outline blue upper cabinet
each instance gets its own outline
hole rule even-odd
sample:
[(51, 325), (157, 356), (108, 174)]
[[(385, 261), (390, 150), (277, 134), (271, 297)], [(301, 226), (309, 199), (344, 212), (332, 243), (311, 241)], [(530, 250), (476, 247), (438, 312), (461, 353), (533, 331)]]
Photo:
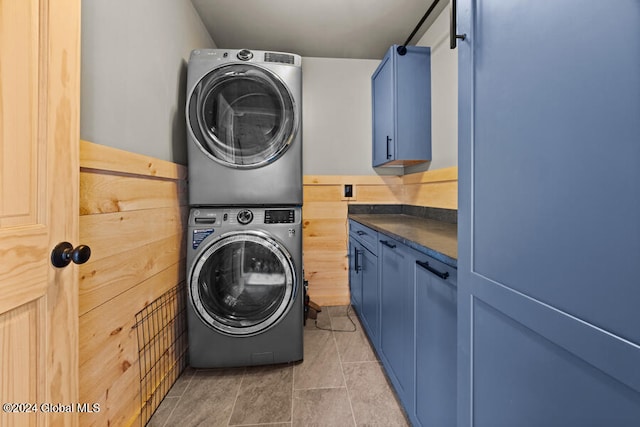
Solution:
[(431, 95), (430, 72), (430, 48), (409, 46), (405, 55), (398, 55), (396, 44), (389, 50), (372, 76), (373, 143), (372, 158), (374, 167), (383, 166), (392, 166), (399, 167), (408, 166), (431, 160)]
[(458, 34), (467, 34), (458, 44), (459, 77), (458, 356), (458, 426), (640, 426), (640, 419), (640, 199), (640, 1), (632, 0), (609, 2), (566, 0), (557, 2), (460, 0), (458, 4)]

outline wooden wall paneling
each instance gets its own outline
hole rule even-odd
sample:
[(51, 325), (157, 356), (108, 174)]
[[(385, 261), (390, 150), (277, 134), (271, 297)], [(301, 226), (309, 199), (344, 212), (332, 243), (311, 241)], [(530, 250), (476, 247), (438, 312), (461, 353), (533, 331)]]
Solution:
[(93, 401), (100, 402), (101, 408), (100, 413), (86, 413), (80, 414), (80, 426), (97, 426), (105, 427), (114, 426), (127, 426), (140, 425), (140, 421), (134, 425), (134, 421), (139, 420), (140, 410), (140, 405), (139, 388), (140, 382), (138, 360), (126, 371), (122, 374), (118, 381), (114, 383), (106, 391), (103, 387), (103, 393), (95, 397)]
[[(457, 209), (457, 167), (452, 167), (402, 176), (355, 176), (343, 175), (304, 176), (304, 202), (303, 209), (304, 231), (303, 237), (305, 278), (309, 281), (309, 292), (314, 301), (321, 305), (340, 305), (349, 303), (348, 275), (348, 204), (402, 204)], [(344, 184), (353, 184), (356, 198), (343, 200), (343, 188)]]
[[(104, 404), (104, 410), (99, 414), (80, 414), (81, 425), (141, 425), (140, 402), (141, 385), (144, 388), (145, 383), (140, 381), (140, 364), (144, 364), (144, 358), (147, 358), (146, 363), (154, 363), (164, 368), (164, 375), (153, 378), (156, 384), (169, 374), (169, 384), (176, 379), (178, 371), (175, 367), (179, 356), (170, 351), (164, 352), (176, 338), (174, 329), (166, 329), (161, 332), (164, 338), (160, 339), (159, 343), (166, 343), (162, 346), (149, 348), (140, 358), (135, 357), (132, 364), (118, 376), (117, 380), (113, 382), (109, 388), (99, 388), (94, 399)], [(168, 322), (172, 315), (176, 313), (179, 307), (173, 306), (164, 311), (165, 315), (163, 321)], [(144, 333), (154, 334), (164, 325), (151, 323), (145, 326), (151, 328)], [(131, 333), (134, 340), (138, 337), (136, 330), (132, 328)], [(150, 383), (146, 391), (155, 390), (154, 384)], [(163, 356), (158, 358), (158, 354)], [(142, 392), (146, 394), (143, 388)]]
[(432, 182), (453, 181), (457, 181), (458, 177), (458, 167), (449, 167), (447, 168), (437, 169), (414, 174), (404, 175), (402, 184), (406, 185)]
[(317, 177), (315, 185), (304, 185), (303, 223), (303, 245), (305, 278), (309, 283), (309, 294), (313, 301), (321, 305), (344, 304), (348, 303), (348, 291), (345, 295), (345, 281), (347, 277), (348, 262), (346, 262), (347, 248), (346, 234), (347, 224), (347, 202), (342, 200), (343, 183), (334, 176), (332, 185), (325, 185), (328, 179)]
[(406, 176), (404, 186), (404, 204), (419, 206), (425, 206), (450, 209), (457, 209), (458, 190), (457, 183), (458, 167), (451, 167)]
[(144, 179), (141, 184), (141, 176), (122, 175), (81, 171), (80, 176), (80, 215), (85, 215), (158, 208), (179, 205), (187, 205), (187, 193), (185, 189), (185, 182), (166, 179)]
[(357, 199), (352, 203), (363, 204), (402, 204), (404, 199), (404, 186), (399, 184), (397, 185), (357, 185)]
[[(91, 366), (95, 358), (107, 359), (109, 354), (120, 354), (124, 346), (123, 344), (129, 340), (129, 331), (135, 323), (135, 315), (144, 307), (180, 282), (184, 281), (185, 273), (182, 262), (178, 262), (165, 270), (136, 285), (126, 292), (99, 306), (80, 317), (80, 367), (89, 370), (96, 369), (101, 372), (105, 372), (106, 367), (101, 365)], [(122, 361), (131, 363), (131, 359)]]
[(92, 259), (98, 260), (140, 247), (149, 243), (183, 232), (187, 219), (188, 207), (182, 207), (178, 210), (174, 208), (164, 208), (125, 212), (120, 212), (97, 215), (85, 215), (80, 218), (80, 241), (92, 247)]
[[(345, 257), (346, 256), (348, 241), (346, 233), (345, 235), (333, 236), (326, 236), (304, 237), (303, 245), (304, 251), (313, 254), (322, 251), (344, 252)], [(306, 265), (306, 258), (305, 263)]]
[(185, 166), (139, 154), (134, 153), (86, 141), (80, 141), (80, 167), (86, 170), (91, 169), (113, 172), (117, 172), (150, 177), (159, 177), (180, 180), (185, 180), (187, 177), (187, 169)]
[[(184, 264), (179, 263), (140, 284), (133, 289), (96, 308), (80, 318), (80, 376), (82, 380), (80, 386), (80, 395), (83, 401), (108, 403), (110, 407), (115, 408), (127, 404), (125, 397), (112, 394), (113, 388), (118, 388), (121, 383), (130, 381), (129, 375), (134, 375), (137, 381), (134, 388), (139, 412), (140, 371), (132, 368), (138, 365), (138, 343), (135, 326), (135, 315), (141, 308), (181, 282), (184, 277)], [(106, 396), (111, 396), (109, 401), (100, 400)]]
[(346, 218), (311, 218), (309, 219), (303, 219), (303, 225), (304, 235), (310, 237), (343, 237), (347, 228)]
[(309, 201), (303, 205), (302, 210), (303, 220), (310, 219), (337, 218), (346, 219), (348, 215), (348, 204), (341, 201), (327, 201), (325, 202)]
[(341, 185), (312, 185), (303, 187), (303, 206), (310, 202), (333, 202), (340, 201), (342, 196), (342, 189)]
[(174, 264), (177, 259), (184, 259), (186, 255), (185, 237), (181, 232), (172, 236), (104, 258), (96, 260), (90, 260), (80, 268), (79, 288), (80, 302), (79, 313), (82, 315), (131, 288), (131, 283), (139, 283), (168, 268)]
[(348, 281), (348, 265), (347, 252), (344, 248), (340, 251), (330, 251), (324, 250), (314, 251), (311, 257), (305, 257), (305, 273), (310, 283), (310, 294), (314, 294), (321, 288), (334, 288), (337, 286), (344, 286)]
[[(186, 245), (185, 236), (187, 213), (186, 170), (184, 166), (88, 142), (81, 141), (81, 169), (80, 240), (92, 248), (92, 259), (80, 267), (80, 401), (101, 403), (100, 414), (80, 414), (81, 425), (130, 425), (140, 419), (140, 371), (138, 361), (138, 341), (135, 327), (136, 313), (169, 290), (184, 282)], [(166, 310), (156, 326), (160, 329), (176, 311)], [(162, 351), (167, 349), (163, 340), (155, 350)], [(167, 352), (164, 357), (176, 359), (177, 355)], [(159, 361), (170, 368), (171, 360)]]
[(404, 177), (400, 176), (390, 175), (307, 175), (303, 177), (303, 185), (307, 186), (330, 185), (337, 185), (341, 186), (345, 184), (364, 185), (394, 185), (403, 184)]
[(457, 210), (458, 202), (457, 193), (458, 185), (458, 181), (445, 181), (441, 182), (435, 182), (419, 184), (405, 185), (405, 204), (419, 206), (426, 206), (440, 208), (453, 209)]

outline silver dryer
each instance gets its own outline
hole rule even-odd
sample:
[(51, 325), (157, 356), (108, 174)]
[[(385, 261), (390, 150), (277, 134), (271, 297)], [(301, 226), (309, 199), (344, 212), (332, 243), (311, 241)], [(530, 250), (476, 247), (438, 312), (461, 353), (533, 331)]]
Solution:
[(277, 52), (217, 49), (202, 49), (192, 51), (188, 66), (186, 118), (187, 122), (189, 186), (189, 202), (190, 206), (302, 205), (302, 144), (301, 127), (302, 87), (301, 56), (293, 54)]

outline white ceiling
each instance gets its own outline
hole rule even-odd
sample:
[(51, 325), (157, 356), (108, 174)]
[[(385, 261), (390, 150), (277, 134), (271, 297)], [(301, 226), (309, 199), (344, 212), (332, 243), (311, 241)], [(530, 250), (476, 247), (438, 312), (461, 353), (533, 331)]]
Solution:
[[(289, 52), (309, 57), (353, 58), (365, 59), (381, 59), (391, 44), (402, 45), (434, 0), (191, 0), (218, 48), (241, 48)], [(440, 0), (434, 11), (409, 44), (414, 44), (418, 41), (441, 10), (448, 4), (449, 0)]]

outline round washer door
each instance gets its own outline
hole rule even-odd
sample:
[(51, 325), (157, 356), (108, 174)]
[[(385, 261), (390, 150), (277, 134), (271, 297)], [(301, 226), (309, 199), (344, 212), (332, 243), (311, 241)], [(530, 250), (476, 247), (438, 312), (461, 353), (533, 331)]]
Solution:
[(191, 269), (189, 280), (189, 294), (194, 307), (201, 320), (213, 328), (227, 335), (240, 336), (253, 335), (264, 331), (275, 325), (289, 310), (294, 300), (296, 279), (295, 270), (291, 256), (282, 245), (265, 233), (257, 231), (243, 231), (224, 234), (205, 247)]
[(215, 69), (204, 76), (198, 83), (190, 94), (187, 117), (189, 129), (200, 149), (210, 158), (226, 166), (238, 168), (257, 168), (273, 162), (285, 152), (293, 140), (298, 126), (293, 97), (280, 78), (267, 69), (251, 64), (230, 64)]

